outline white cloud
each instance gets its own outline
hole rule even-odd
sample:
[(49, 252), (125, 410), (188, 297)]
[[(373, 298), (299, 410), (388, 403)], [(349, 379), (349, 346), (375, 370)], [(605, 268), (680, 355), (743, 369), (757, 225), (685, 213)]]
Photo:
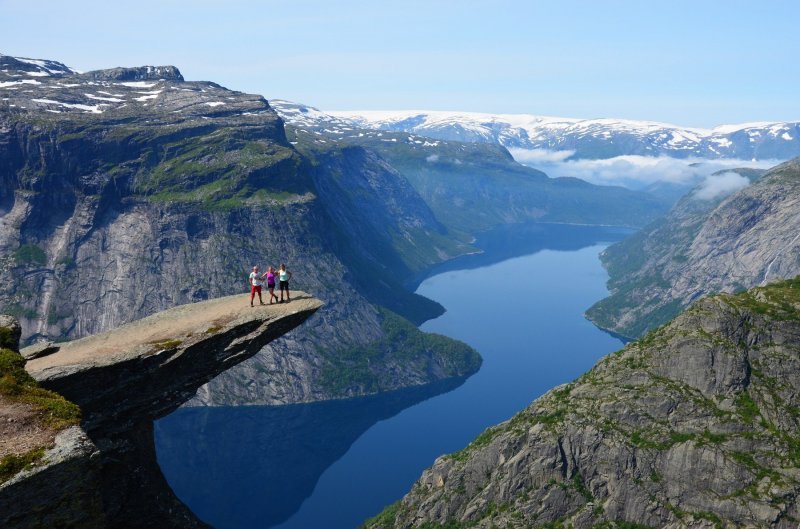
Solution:
[(509, 148), (508, 150), (517, 161), (523, 164), (532, 165), (539, 163), (555, 163), (562, 162), (574, 154), (574, 150), (551, 151), (544, 149)]
[(439, 158), (439, 155), (435, 154), (432, 154), (428, 156), (427, 155), (426, 160), (427, 162), (432, 163), (438, 162)]
[(757, 161), (730, 159), (713, 160), (697, 158), (678, 159), (664, 156), (656, 157), (633, 155), (620, 156), (606, 159), (587, 159), (567, 160), (569, 151), (552, 151), (515, 149), (510, 151), (517, 161), (543, 171), (552, 177), (568, 176), (580, 178), (589, 182), (602, 185), (619, 185), (634, 189), (641, 189), (657, 182), (664, 182), (692, 187), (702, 182), (708, 176), (717, 171), (742, 167), (757, 168), (770, 168), (781, 162), (777, 160), (761, 160)]
[(732, 171), (728, 171), (723, 173), (713, 175), (709, 175), (694, 194), (694, 198), (702, 200), (708, 200), (727, 195), (744, 188), (748, 186), (750, 182), (747, 178)]

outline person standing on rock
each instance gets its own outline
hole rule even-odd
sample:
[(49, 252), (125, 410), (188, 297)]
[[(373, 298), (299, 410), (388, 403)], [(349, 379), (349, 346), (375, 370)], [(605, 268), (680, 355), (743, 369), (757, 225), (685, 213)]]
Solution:
[(286, 302), (288, 303), (290, 300), (289, 285), (289, 281), (292, 277), (292, 273), (286, 270), (286, 264), (281, 264), (279, 271), (280, 301), (283, 302), (283, 298), (284, 290), (286, 291)]
[(263, 302), (261, 293), (263, 281), (262, 280), (262, 276), (258, 274), (259, 268), (258, 266), (254, 266), (250, 275), (249, 276), (249, 281), (251, 288), (251, 294), (250, 303), (252, 308), (254, 305), (253, 303), (256, 292), (258, 294), (260, 305), (265, 305)]
[(267, 281), (268, 290), (270, 295), (269, 304), (273, 304), (273, 298), (278, 303), (278, 297), (274, 294), (274, 290), (276, 285), (275, 280), (275, 271), (273, 267), (269, 266), (267, 271), (264, 275)]

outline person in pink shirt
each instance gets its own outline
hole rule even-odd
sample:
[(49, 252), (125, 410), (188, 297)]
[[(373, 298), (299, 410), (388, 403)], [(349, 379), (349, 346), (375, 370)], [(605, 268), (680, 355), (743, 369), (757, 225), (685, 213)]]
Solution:
[(269, 304), (273, 304), (273, 298), (277, 303), (278, 298), (274, 291), (276, 284), (275, 279), (276, 277), (274, 268), (271, 266), (269, 266), (267, 271), (264, 275), (267, 281), (267, 285), (270, 295)]

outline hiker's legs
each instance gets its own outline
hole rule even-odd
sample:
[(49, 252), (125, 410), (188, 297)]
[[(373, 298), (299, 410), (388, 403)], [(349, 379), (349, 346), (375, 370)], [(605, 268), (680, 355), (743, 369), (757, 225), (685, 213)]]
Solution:
[(254, 296), (255, 298), (256, 287), (251, 285), (251, 295), (250, 302), (251, 306), (253, 306)]

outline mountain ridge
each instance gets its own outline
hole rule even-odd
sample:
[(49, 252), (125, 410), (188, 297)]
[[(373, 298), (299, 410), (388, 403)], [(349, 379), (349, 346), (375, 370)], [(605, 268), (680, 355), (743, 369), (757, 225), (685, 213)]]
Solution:
[(602, 159), (625, 155), (666, 156), (681, 158), (694, 157), (714, 159), (723, 158), (754, 159), (785, 159), (800, 155), (800, 121), (764, 122), (722, 125), (709, 129), (682, 126), (649, 121), (606, 118), (590, 119), (550, 117), (525, 114), (494, 114), (473, 112), (421, 111), (330, 111), (329, 114), (347, 123), (370, 129), (409, 132), (438, 139), (499, 143), (508, 148), (514, 148), (563, 152), (563, 159)]
[(438, 219), (465, 242), (477, 233), (502, 224), (530, 222), (542, 222), (639, 226), (655, 218), (668, 208), (668, 203), (652, 195), (616, 186), (597, 186), (579, 179), (566, 177), (551, 178), (542, 171), (518, 163), (506, 148), (496, 143), (476, 143), (448, 140), (438, 140), (403, 132), (362, 129), (305, 105), (273, 99), (272, 106), (286, 122), (289, 141), (302, 150), (326, 150), (332, 145), (357, 145), (375, 152), (402, 174), (431, 208)]
[[(718, 292), (734, 292), (763, 284), (767, 281), (792, 277), (800, 272), (800, 238), (795, 236), (800, 230), (800, 203), (797, 198), (800, 187), (800, 157), (771, 168), (744, 189), (708, 200), (698, 198), (699, 188), (682, 198), (666, 217), (646, 227), (640, 232), (606, 249), (600, 256), (609, 273), (610, 295), (587, 310), (588, 318), (601, 327), (629, 338), (637, 338), (656, 326), (664, 323), (700, 296)], [(750, 176), (763, 174), (758, 170)]]

